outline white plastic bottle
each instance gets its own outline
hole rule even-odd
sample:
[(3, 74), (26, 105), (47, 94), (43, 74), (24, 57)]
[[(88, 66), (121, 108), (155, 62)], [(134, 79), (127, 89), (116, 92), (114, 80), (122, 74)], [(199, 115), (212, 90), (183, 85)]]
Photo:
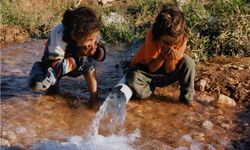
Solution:
[(133, 93), (131, 89), (127, 84), (126, 86), (126, 80), (125, 76), (127, 75), (124, 75), (117, 85), (114, 87), (112, 92), (116, 92), (118, 88), (118, 91), (123, 93), (125, 96), (126, 103), (128, 103), (128, 102), (132, 96)]

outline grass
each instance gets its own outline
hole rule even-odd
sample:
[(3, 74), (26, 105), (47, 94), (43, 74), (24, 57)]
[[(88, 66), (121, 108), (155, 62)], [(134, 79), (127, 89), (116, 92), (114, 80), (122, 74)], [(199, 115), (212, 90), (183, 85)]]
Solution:
[[(117, 22), (111, 23), (105, 23), (101, 31), (104, 39), (106, 42), (117, 43), (131, 43), (136, 40), (144, 38), (147, 30), (153, 22), (155, 17), (166, 0), (120, 0), (116, 1), (117, 5), (113, 6), (101, 6), (87, 1), (71, 0), (73, 1), (63, 0), (58, 0), (54, 1), (50, 0), (28, 0), (24, 1), (20, 0), (6, 0), (1, 2), (1, 25), (17, 25), (27, 30), (33, 38), (46, 38), (49, 31), (57, 24), (61, 22), (64, 10), (70, 6), (73, 7), (77, 5), (86, 5), (91, 7), (103, 16), (109, 16), (112, 12), (121, 15), (125, 21), (121, 23)], [(190, 31), (189, 37), (188, 50), (187, 52), (193, 56), (197, 61), (205, 59), (209, 57), (218, 55), (243, 56), (250, 57), (250, 3), (246, 0), (214, 0), (210, 1), (188, 0), (182, 7), (186, 17)], [(175, 2), (177, 1), (170, 0), (167, 2)]]

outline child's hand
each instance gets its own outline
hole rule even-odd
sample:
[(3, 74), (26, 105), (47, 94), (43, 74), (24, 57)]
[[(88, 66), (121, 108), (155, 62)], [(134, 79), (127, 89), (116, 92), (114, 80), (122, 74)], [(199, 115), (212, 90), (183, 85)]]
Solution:
[(166, 59), (169, 57), (169, 48), (163, 48), (161, 51), (161, 54), (165, 60)]
[(97, 43), (93, 44), (95, 45), (83, 46), (78, 48), (78, 55), (79, 57), (86, 56), (93, 56), (96, 51), (97, 45)]
[(177, 49), (171, 47), (169, 52), (169, 56), (168, 59), (175, 60), (179, 60), (182, 56), (183, 54)]
[(98, 111), (100, 106), (100, 104), (96, 101), (89, 100), (87, 104), (88, 108), (94, 110), (94, 111)]
[(87, 104), (89, 108), (94, 110), (97, 111), (99, 110), (100, 105), (98, 101), (98, 97), (96, 92), (92, 93), (91, 92), (91, 96)]

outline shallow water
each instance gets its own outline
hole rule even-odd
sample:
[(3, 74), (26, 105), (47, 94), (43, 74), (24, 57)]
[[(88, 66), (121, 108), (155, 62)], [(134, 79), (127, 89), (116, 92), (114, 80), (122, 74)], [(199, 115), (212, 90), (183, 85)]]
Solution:
[[(33, 40), (19, 44), (14, 44), (8, 47), (1, 49), (1, 145), (15, 145), (26, 148), (37, 149), (125, 149), (198, 149), (223, 149), (232, 147), (231, 141), (238, 141), (250, 133), (244, 133), (244, 130), (249, 132), (249, 126), (242, 130), (237, 128), (237, 116), (240, 109), (219, 109), (209, 104), (214, 98), (197, 92), (196, 96), (197, 106), (193, 108), (189, 108), (179, 103), (177, 99), (179, 94), (177, 84), (163, 89), (157, 89), (154, 97), (143, 100), (132, 99), (126, 106), (126, 116), (124, 124), (117, 127), (113, 133), (104, 125), (109, 123), (109, 119), (100, 121), (98, 134), (91, 136), (89, 135), (92, 127), (92, 122), (95, 117), (96, 111), (89, 109), (81, 102), (88, 99), (88, 91), (83, 77), (75, 78), (71, 78), (65, 77), (60, 83), (60, 94), (56, 95), (47, 95), (42, 92), (34, 92), (27, 88), (27, 78), (32, 65), (35, 61), (39, 61), (43, 53), (44, 40)], [(105, 99), (112, 87), (119, 81), (122, 76), (122, 70), (119, 64), (120, 60), (126, 60), (130, 54), (129, 47), (122, 46), (118, 47), (108, 46), (108, 54), (105, 62), (97, 64), (97, 78), (99, 85), (99, 92), (101, 99)]]

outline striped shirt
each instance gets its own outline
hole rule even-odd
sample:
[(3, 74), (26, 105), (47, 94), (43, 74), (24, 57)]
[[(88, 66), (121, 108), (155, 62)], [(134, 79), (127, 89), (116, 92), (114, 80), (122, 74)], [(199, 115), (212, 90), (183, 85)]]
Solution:
[[(66, 55), (66, 50), (67, 44), (64, 40), (63, 42), (64, 25), (62, 24), (60, 24), (56, 26), (49, 34), (48, 41), (47, 39), (44, 55), (44, 60), (47, 61), (45, 60), (49, 61), (51, 66), (55, 72), (58, 78), (63, 76), (79, 67), (80, 67), (79, 58), (73, 57), (73, 54), (67, 54), (67, 58)], [(88, 57), (92, 57), (96, 60), (100, 60), (101, 59), (99, 58), (95, 58), (99, 56), (96, 53), (100, 53), (100, 51), (102, 51), (104, 55), (101, 57), (103, 57), (101, 60), (102, 62), (105, 58), (106, 51), (103, 45), (100, 47), (98, 47), (94, 55)], [(101, 36), (97, 37), (97, 41), (100, 41), (100, 37)]]

